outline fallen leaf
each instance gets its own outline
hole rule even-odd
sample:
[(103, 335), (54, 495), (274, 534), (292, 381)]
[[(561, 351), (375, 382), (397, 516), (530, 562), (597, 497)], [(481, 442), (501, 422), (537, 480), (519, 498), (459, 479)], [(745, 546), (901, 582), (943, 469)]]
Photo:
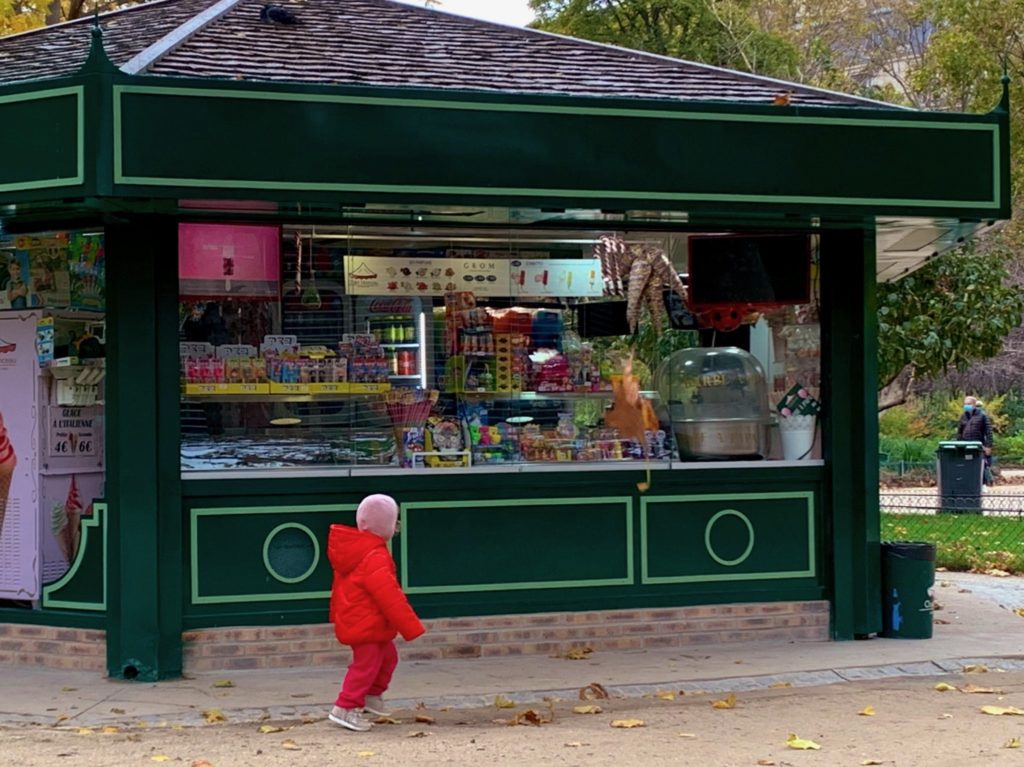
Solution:
[(711, 704), (713, 708), (722, 710), (735, 708), (737, 701), (734, 693), (730, 693), (725, 699), (713, 701)]
[(583, 660), (593, 653), (593, 649), (589, 647), (583, 647), (581, 648), (572, 648), (561, 656), (562, 657), (569, 660)]
[(119, 715), (123, 715), (126, 713), (125, 709), (119, 708), (112, 708), (111, 707), (110, 712)]
[(208, 761), (204, 759), (199, 759), (193, 761), (189, 767), (214, 767), (214, 765)]
[(573, 712), (577, 714), (597, 714), (602, 713), (603, 709), (597, 705), (582, 705), (573, 707)]
[(984, 574), (996, 577), (1009, 577), (1010, 573), (1004, 570), (999, 569), (995, 568), (990, 568), (992, 569), (985, 570)]
[(763, 767), (771, 767), (777, 764), (774, 760), (768, 759), (759, 759), (756, 764)]
[(55, 724), (58, 724), (69, 719), (69, 715), (61, 713), (55, 720)]
[(95, 732), (90, 728), (86, 727), (82, 727), (77, 730), (77, 735), (91, 735)]
[(790, 734), (787, 740), (787, 746), (790, 748), (800, 750), (820, 750), (820, 745), (812, 740), (804, 739), (799, 738), (796, 734)]
[(770, 685), (769, 688), (772, 689), (790, 688), (793, 687), (792, 682), (778, 682)]
[(655, 693), (655, 697), (663, 700), (674, 701), (676, 696), (674, 692), (668, 691), (659, 691)]
[(74, 687), (63, 687), (61, 691), (64, 692), (73, 692), (78, 690), (78, 688)]
[(582, 747), (583, 744), (580, 742), (566, 742), (568, 743), (563, 743), (564, 747), (575, 748)]
[(532, 709), (527, 709), (518, 713), (509, 723), (510, 726), (525, 725), (539, 726), (546, 721), (541, 718), (538, 712)]
[(965, 588), (958, 589), (958, 593), (971, 593), (973, 592), (969, 589)]
[(579, 692), (579, 700), (609, 699), (609, 695), (606, 689), (598, 683), (592, 683), (582, 688)]
[(986, 665), (982, 664), (970, 664), (963, 667), (963, 673), (986, 673), (990, 670)]
[(430, 725), (435, 723), (435, 718), (429, 715), (421, 714), (415, 716), (415, 723), (421, 723)]
[(235, 686), (234, 682), (229, 679), (221, 679), (215, 681), (212, 686), (215, 688), (231, 688)]
[(201, 711), (201, 714), (206, 721), (212, 724), (226, 721), (226, 718), (221, 710), (216, 708)]
[(1021, 747), (1021, 740), (1017, 737), (1012, 738), (1004, 744), (1003, 748), (1012, 749), (1016, 749)]
[(881, 765), (885, 762), (875, 759), (866, 759), (861, 762), (861, 766), (862, 765), (866, 767), (873, 765)]
[(377, 752), (371, 751), (361, 751), (357, 753), (357, 757), (362, 758), (369, 758), (375, 756)]
[(289, 697), (296, 698), (306, 698), (311, 697), (312, 693), (298, 693), (294, 694), (290, 694), (292, 695)]
[(170, 756), (162, 754), (156, 754), (151, 757), (151, 761), (158, 762), (168, 762), (171, 758)]
[(610, 724), (611, 727), (616, 728), (633, 728), (646, 726), (644, 721), (639, 719), (624, 719), (622, 720), (613, 720)]
[(934, 687), (935, 690), (940, 692), (953, 691), (958, 689), (954, 686), (944, 682), (939, 682)]
[(1024, 710), (1012, 706), (1008, 707), (1002, 707), (989, 705), (981, 707), (981, 711), (986, 714), (999, 716), (1004, 715), (1013, 715), (1024, 716)]
[(1002, 692), (993, 688), (980, 686), (972, 684), (967, 684), (960, 688), (960, 691), (964, 693), (975, 694), (1002, 694)]
[(139, 720), (134, 723), (134, 726), (138, 728), (144, 729), (149, 727), (149, 723), (143, 720)]
[(109, 726), (103, 726), (101, 730), (101, 734), (117, 734), (122, 730), (116, 726), (107, 725)]
[(180, 724), (173, 724), (172, 726), (171, 724), (171, 729), (177, 731), (181, 731), (185, 729), (184, 725)]
[(952, 623), (948, 620), (947, 620), (939, 618), (935, 618), (933, 621), (934, 624), (939, 625), (949, 625)]
[(516, 705), (516, 703), (503, 695), (497, 695), (494, 700), (494, 706), (498, 708), (514, 708)]
[(942, 580), (944, 581), (940, 581), (940, 587), (944, 588), (948, 587), (952, 584), (948, 581)]
[(281, 746), (283, 749), (290, 750), (301, 750), (301, 748), (293, 739), (287, 739), (281, 742)]
[(693, 733), (677, 733), (676, 736), (677, 737), (690, 739), (697, 738), (697, 735)]
[[(386, 716), (380, 716), (371, 721), (373, 724), (392, 725), (397, 725), (401, 724), (400, 720)], [(431, 720), (425, 723), (433, 723), (433, 719), (430, 717), (426, 717), (416, 716), (416, 722), (422, 722), (426, 719)]]
[(939, 715), (938, 719), (952, 719), (953, 715), (949, 713), (944, 713)]
[(1020, 617), (1024, 617), (1024, 607), (1018, 607), (1020, 608), (1015, 608), (1013, 611), (1016, 615)]
[(262, 734), (269, 734), (276, 733), (284, 731), (285, 728), (267, 724), (259, 726), (258, 731)]
[(869, 717), (871, 716), (875, 716), (875, 711), (873, 707), (869, 705), (857, 713), (860, 716), (865, 716)]
[(427, 737), (428, 733), (424, 731), (415, 731), (406, 735), (406, 737), (411, 738), (418, 738)]

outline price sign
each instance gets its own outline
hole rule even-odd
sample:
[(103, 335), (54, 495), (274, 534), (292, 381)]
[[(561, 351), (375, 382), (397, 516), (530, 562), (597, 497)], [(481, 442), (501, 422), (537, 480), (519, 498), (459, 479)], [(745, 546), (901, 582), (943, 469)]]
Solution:
[(296, 335), (265, 335), (260, 348), (262, 352), (285, 352), (294, 351), (298, 346), (298, 340)]
[(48, 450), (50, 457), (72, 458), (97, 456), (98, 451), (95, 423), (98, 411), (96, 407), (77, 407), (61, 406), (50, 408), (50, 436)]
[(214, 355), (214, 348), (212, 344), (203, 342), (183, 342), (179, 344), (179, 357), (205, 357)]
[(221, 359), (242, 358), (252, 358), (257, 356), (257, 351), (255, 346), (242, 344), (228, 345), (227, 344), (216, 347), (216, 356)]

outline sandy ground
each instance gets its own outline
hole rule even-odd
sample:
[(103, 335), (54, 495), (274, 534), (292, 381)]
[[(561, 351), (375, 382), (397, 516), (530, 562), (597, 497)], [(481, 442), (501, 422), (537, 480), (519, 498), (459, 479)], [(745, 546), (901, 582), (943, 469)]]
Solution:
[[(559, 701), (535, 710), (555, 721), (537, 726), (509, 726), (503, 722), (524, 708), (396, 712), (397, 724), (380, 724), (364, 735), (341, 730), (324, 719), (263, 723), (283, 730), (261, 734), (259, 724), (217, 724), (183, 728), (173, 722), (142, 728), (120, 728), (105, 734), (98, 729), (20, 727), (0, 729), (0, 760), (5, 765), (98, 767), (163, 763), (201, 767), (321, 765), (578, 765), (582, 767), (683, 765), (731, 767), (735, 765), (850, 765), (879, 764), (907, 767), (1024, 765), (1024, 748), (1006, 748), (1016, 738), (1024, 739), (1024, 716), (993, 716), (980, 712), (983, 705), (1024, 707), (1024, 672), (985, 673), (853, 683), (814, 688), (784, 688), (739, 694), (735, 708), (722, 710), (711, 707), (721, 695), (689, 694), (669, 700), (656, 697), (596, 701), (604, 710), (598, 714), (575, 714), (571, 709), (581, 701)], [(972, 684), (1002, 691), (989, 694), (934, 690), (940, 680), (959, 687)], [(785, 745), (790, 732), (820, 744), (820, 751), (796, 751)], [(645, 726), (629, 729), (612, 728), (612, 720), (641, 719)], [(415, 723), (416, 714), (432, 717), (434, 722)], [(874, 716), (858, 714), (870, 706)]]

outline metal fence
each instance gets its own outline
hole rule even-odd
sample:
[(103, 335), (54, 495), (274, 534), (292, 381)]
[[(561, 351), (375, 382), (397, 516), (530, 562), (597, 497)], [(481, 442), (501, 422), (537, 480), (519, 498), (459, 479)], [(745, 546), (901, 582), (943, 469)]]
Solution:
[(942, 495), (936, 488), (881, 492), (880, 499), (882, 518), (882, 540), (922, 541), (937, 544), (937, 565), (951, 569), (1024, 573), (1024, 486), (1012, 486), (1020, 492), (987, 489), (979, 496)]

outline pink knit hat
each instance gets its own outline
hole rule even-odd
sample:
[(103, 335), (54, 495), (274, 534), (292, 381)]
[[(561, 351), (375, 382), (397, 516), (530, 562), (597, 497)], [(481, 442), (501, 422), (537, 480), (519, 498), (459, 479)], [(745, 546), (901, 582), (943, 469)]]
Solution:
[(356, 514), (357, 528), (361, 531), (366, 531), (377, 535), (387, 540), (392, 538), (395, 533), (398, 511), (398, 504), (391, 496), (380, 494), (373, 494), (363, 499), (358, 506)]

